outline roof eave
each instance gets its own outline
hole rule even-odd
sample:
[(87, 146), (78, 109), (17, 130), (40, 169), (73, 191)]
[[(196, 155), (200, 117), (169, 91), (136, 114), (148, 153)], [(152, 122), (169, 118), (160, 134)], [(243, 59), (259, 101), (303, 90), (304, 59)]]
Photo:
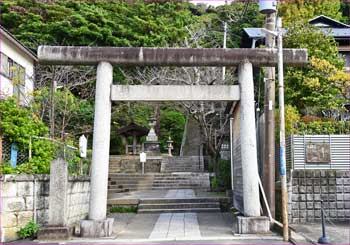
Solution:
[(0, 30), (1, 34), (14, 44), (22, 51), (28, 56), (36, 62), (38, 62), (38, 58), (37, 57), (30, 49), (25, 46), (18, 40), (9, 32), (4, 28), (5, 27), (0, 26)]

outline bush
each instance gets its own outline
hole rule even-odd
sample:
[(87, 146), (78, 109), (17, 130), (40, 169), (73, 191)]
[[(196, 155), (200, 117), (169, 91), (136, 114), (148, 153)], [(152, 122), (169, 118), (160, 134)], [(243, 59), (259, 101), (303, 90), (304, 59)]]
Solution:
[(109, 213), (136, 213), (138, 208), (136, 206), (124, 207), (119, 207), (115, 206), (117, 207), (111, 207), (109, 211), (111, 212)]
[(231, 189), (231, 167), (230, 162), (231, 161), (227, 160), (220, 159), (218, 163), (218, 171), (217, 176), (211, 179), (211, 188), (214, 190), (226, 190)]
[(29, 221), (27, 224), (18, 231), (18, 234), (21, 239), (32, 238), (34, 237), (39, 229), (39, 226), (33, 221)]

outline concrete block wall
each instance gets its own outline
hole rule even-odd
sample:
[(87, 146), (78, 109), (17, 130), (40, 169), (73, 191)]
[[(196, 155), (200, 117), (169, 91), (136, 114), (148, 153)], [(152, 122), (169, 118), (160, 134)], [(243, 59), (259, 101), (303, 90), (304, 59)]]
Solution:
[[(0, 182), (1, 188), (0, 199), (1, 197), (1, 242), (13, 241), (18, 239), (17, 231), (31, 220), (35, 220), (39, 225), (44, 226), (48, 224), (49, 188), (49, 175), (3, 175)], [(69, 176), (68, 187), (67, 207), (69, 208), (68, 213), (68, 224), (72, 225), (87, 216), (89, 208), (89, 203), (90, 181), (88, 177), (79, 177)]]
[(346, 221), (350, 220), (350, 170), (293, 170), (292, 177), (289, 184), (289, 218), (292, 223), (317, 222), (321, 221), (321, 200), (323, 200), (325, 213), (328, 219), (335, 221)]

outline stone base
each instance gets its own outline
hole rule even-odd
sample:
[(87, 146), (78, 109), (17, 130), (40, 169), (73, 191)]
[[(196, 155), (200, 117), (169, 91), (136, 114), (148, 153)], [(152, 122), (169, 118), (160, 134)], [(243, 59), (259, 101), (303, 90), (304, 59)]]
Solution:
[(144, 145), (144, 151), (149, 155), (160, 155), (160, 147), (159, 142), (145, 142)]
[(264, 216), (254, 217), (237, 216), (237, 229), (238, 229), (237, 233), (240, 234), (259, 234), (268, 233), (270, 230), (270, 225), (269, 218)]
[(45, 227), (43, 228), (42, 228), (38, 231), (37, 236), (38, 240), (65, 240), (69, 239), (70, 232), (68, 227)]
[(104, 237), (108, 237), (112, 236), (113, 226), (114, 219), (112, 218), (107, 218), (109, 219), (101, 220), (82, 220), (80, 223), (80, 236), (83, 237), (89, 237), (93, 238)]

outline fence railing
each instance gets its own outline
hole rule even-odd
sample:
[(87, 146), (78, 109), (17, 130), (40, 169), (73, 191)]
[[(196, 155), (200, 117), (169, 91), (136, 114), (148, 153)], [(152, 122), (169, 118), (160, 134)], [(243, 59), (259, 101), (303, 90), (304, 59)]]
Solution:
[(90, 171), (91, 155), (88, 150), (87, 158), (81, 158), (80, 155), (79, 149), (75, 147), (64, 142), (59, 141), (51, 138), (34, 136), (29, 139), (29, 143), (28, 148), (21, 147), (5, 138), (2, 139), (3, 152), (2, 155), (2, 163), (10, 163), (14, 161), (16, 165), (20, 165), (29, 162), (33, 155), (33, 146), (36, 141), (45, 141), (49, 142), (54, 145), (54, 158), (62, 158), (68, 162), (68, 169), (70, 175), (88, 175)]

